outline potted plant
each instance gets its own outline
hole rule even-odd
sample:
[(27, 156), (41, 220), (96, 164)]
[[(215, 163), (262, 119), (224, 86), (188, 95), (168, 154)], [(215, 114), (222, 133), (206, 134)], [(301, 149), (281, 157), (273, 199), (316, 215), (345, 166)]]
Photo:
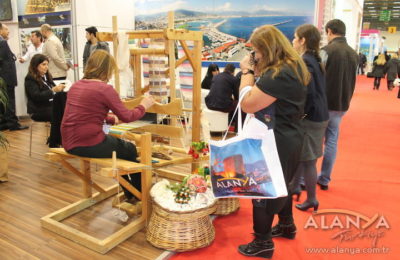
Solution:
[[(8, 168), (8, 154), (7, 150), (8, 146), (8, 142), (3, 132), (0, 131), (0, 182), (3, 182), (8, 181), (8, 174), (7, 176)], [(7, 104), (6, 84), (2, 78), (0, 78), (0, 107), (5, 108)]]

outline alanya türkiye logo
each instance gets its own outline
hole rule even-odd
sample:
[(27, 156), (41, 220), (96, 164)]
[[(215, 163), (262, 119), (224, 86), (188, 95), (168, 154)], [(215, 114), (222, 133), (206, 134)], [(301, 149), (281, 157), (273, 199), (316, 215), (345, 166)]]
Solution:
[(371, 217), (366, 216), (360, 213), (354, 211), (342, 209), (322, 209), (309, 216), (304, 226), (304, 229), (331, 230), (336, 232), (331, 236), (332, 240), (337, 240), (342, 243), (358, 240), (371, 240), (372, 247), (376, 247), (380, 238), (384, 237), (385, 233), (391, 227), (384, 215), (378, 214), (378, 213)]

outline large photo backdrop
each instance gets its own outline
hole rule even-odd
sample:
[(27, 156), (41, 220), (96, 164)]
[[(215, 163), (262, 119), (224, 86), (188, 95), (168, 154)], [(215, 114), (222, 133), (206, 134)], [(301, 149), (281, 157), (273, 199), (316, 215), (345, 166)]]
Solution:
[(61, 41), (63, 45), (65, 53), (67, 59), (72, 59), (71, 26), (71, 0), (18, 0), (18, 18), (20, 31), (21, 47), (21, 56), (23, 56), (27, 50), (28, 46), (31, 44), (30, 39), (30, 33), (35, 30), (40, 30), (40, 26), (45, 23), (47, 23), (51, 25), (55, 34)]
[(275, 25), (279, 29), (292, 41), (295, 28), (300, 25), (306, 23), (314, 24), (315, 0), (304, 0), (300, 1), (296, 0), (250, 0), (246, 1), (240, 0), (232, 0), (224, 2), (213, 0), (204, 0), (200, 1), (194, 0), (179, 1), (167, 0), (137, 0), (135, 8), (135, 25), (137, 30), (144, 29), (153, 29), (166, 28), (167, 14), (168, 11), (175, 11), (175, 27), (204, 32), (203, 60), (218, 61), (240, 61), (247, 51), (250, 46), (246, 43), (254, 29), (262, 25), (269, 24)]

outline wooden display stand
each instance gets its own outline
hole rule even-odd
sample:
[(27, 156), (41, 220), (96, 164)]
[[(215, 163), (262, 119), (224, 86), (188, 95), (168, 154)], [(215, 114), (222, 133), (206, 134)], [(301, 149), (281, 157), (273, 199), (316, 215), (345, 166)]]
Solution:
[[(149, 191), (152, 183), (151, 166), (151, 134), (145, 134), (132, 136), (140, 149), (140, 163), (117, 159), (106, 158), (106, 159), (80, 157), (69, 154), (62, 148), (51, 148), (49, 153), (46, 154), (47, 158), (52, 161), (59, 162), (72, 173), (82, 179), (83, 183), (83, 199), (48, 215), (40, 219), (42, 226), (58, 234), (100, 253), (104, 254), (117, 245), (145, 227), (151, 213), (151, 204), (149, 196)], [(102, 240), (96, 238), (60, 222), (61, 221), (116, 194), (118, 189), (118, 184), (105, 189), (94, 182), (91, 178), (90, 163), (95, 163), (103, 168), (101, 170), (101, 175), (114, 178), (123, 186), (141, 200), (142, 208), (142, 212), (141, 216), (110, 236)], [(132, 173), (141, 174), (141, 182), (142, 192), (137, 191), (129, 182), (119, 176)], [(73, 159), (80, 159), (80, 170), (76, 169), (67, 161)], [(92, 189), (99, 191), (93, 194)]]

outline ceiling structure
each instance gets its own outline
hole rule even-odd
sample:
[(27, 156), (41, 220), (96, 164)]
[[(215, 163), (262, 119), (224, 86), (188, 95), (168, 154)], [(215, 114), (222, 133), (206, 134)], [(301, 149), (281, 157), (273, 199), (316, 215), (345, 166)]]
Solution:
[(397, 27), (397, 31), (400, 31), (400, 0), (364, 0), (363, 17), (363, 28), (367, 29), (369, 24), (369, 29), (378, 29), (382, 31), (388, 31), (388, 27)]

